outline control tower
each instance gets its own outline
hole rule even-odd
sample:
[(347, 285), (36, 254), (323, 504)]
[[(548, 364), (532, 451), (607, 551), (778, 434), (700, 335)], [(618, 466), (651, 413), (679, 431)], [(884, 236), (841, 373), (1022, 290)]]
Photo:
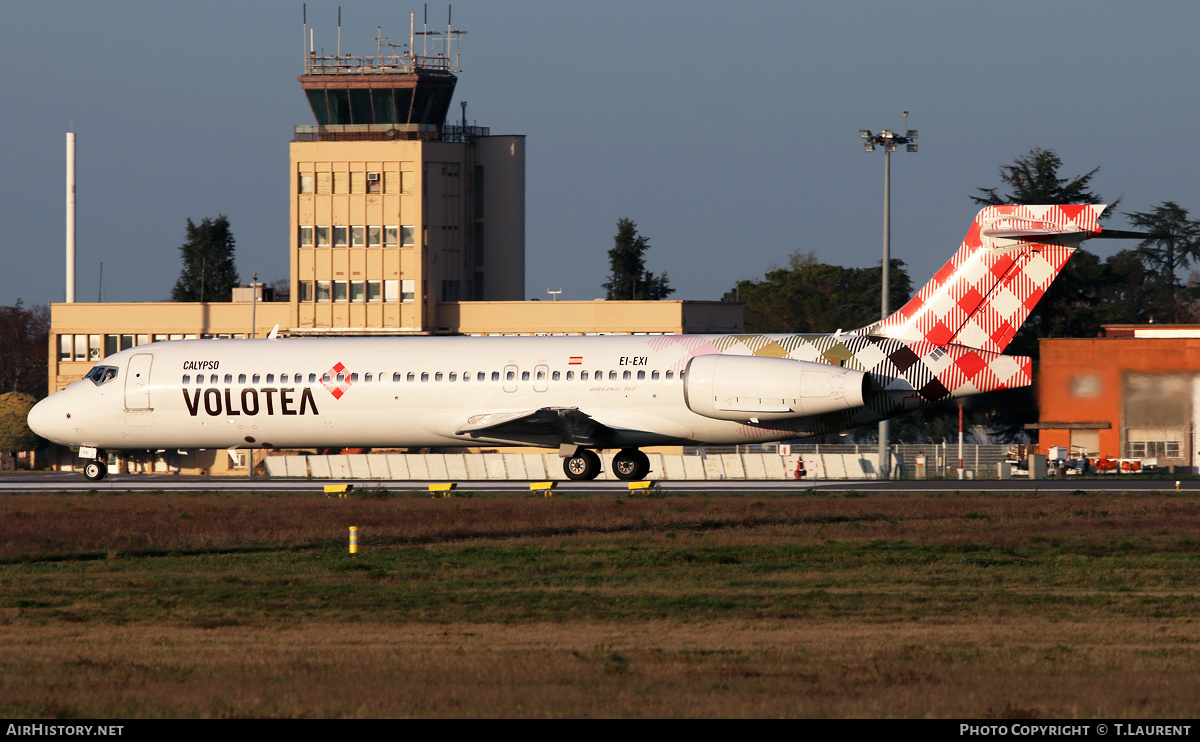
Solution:
[(317, 124), (296, 126), (291, 146), (291, 295), (294, 334), (428, 334), (455, 325), (450, 319), (463, 301), (514, 301), (524, 299), (524, 136), (492, 136), (488, 128), (467, 124), (464, 101), (460, 123), (447, 123), (459, 71), (459, 45), (464, 32), (447, 25), (443, 30), (419, 30), (411, 24), (408, 44), (394, 44), (379, 30), (373, 40), (375, 55), (358, 56), (341, 52), (341, 41), (332, 56), (314, 47), (311, 32), (305, 27), (304, 74), (298, 78)]
[[(304, 74), (299, 79), (317, 122), (307, 133), (323, 140), (342, 139), (439, 139), (446, 120), (457, 80), (459, 54), (453, 50), (465, 32), (455, 30), (448, 25), (445, 30), (419, 31), (410, 26), (409, 44), (396, 44), (382, 37), (382, 28), (377, 32), (375, 56), (355, 56), (338, 51), (330, 57), (311, 48), (306, 49)], [(415, 54), (410, 50), (418, 43), (425, 48), (423, 54)], [(437, 51), (430, 55), (427, 48), (432, 44)]]

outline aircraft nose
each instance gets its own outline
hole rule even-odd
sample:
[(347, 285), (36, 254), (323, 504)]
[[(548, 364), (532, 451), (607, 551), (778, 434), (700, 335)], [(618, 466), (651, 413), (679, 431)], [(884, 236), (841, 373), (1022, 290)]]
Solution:
[(43, 438), (59, 443), (63, 443), (63, 433), (67, 426), (69, 412), (64, 409), (60, 399), (55, 395), (51, 395), (34, 405), (27, 417), (27, 423), (32, 431)]

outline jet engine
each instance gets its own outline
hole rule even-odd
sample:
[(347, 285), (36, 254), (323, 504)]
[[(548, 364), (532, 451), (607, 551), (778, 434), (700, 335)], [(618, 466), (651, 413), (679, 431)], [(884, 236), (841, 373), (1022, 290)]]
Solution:
[(769, 357), (718, 355), (695, 356), (687, 365), (684, 388), (686, 404), (692, 412), (711, 418), (743, 422), (809, 416), (853, 409), (864, 405), (864, 389), (867, 375), (860, 371), (819, 363)]

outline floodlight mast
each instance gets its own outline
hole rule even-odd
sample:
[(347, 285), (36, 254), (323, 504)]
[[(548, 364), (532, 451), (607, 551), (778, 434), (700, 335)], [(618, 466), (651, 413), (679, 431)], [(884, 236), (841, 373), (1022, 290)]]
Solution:
[[(896, 150), (897, 145), (904, 144), (908, 152), (917, 152), (917, 130), (909, 128), (903, 136), (897, 136), (893, 130), (884, 129), (877, 135), (863, 128), (860, 133), (866, 152), (873, 152), (877, 146), (882, 146), (884, 151), (883, 245), (881, 280), (881, 319), (886, 319), (889, 314), (890, 233), (890, 154)], [(879, 422), (879, 466), (877, 476), (881, 479), (887, 479), (890, 474), (889, 435), (889, 421), (885, 419)], [(903, 116), (907, 119), (908, 114), (906, 110)]]

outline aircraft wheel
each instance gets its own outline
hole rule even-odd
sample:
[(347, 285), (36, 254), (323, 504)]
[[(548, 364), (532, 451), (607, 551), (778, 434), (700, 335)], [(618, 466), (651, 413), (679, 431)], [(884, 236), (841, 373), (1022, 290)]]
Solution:
[(618, 479), (626, 481), (636, 481), (644, 479), (649, 472), (650, 466), (648, 456), (637, 449), (626, 449), (618, 453), (613, 460), (613, 470)]
[(601, 466), (600, 458), (593, 450), (582, 449), (573, 457), (565, 458), (563, 464), (564, 472), (568, 478), (575, 481), (592, 480), (596, 478), (600, 472)]
[(107, 474), (107, 467), (102, 461), (96, 460), (90, 460), (85, 465), (83, 471), (86, 478), (91, 481), (99, 481), (104, 479)]

